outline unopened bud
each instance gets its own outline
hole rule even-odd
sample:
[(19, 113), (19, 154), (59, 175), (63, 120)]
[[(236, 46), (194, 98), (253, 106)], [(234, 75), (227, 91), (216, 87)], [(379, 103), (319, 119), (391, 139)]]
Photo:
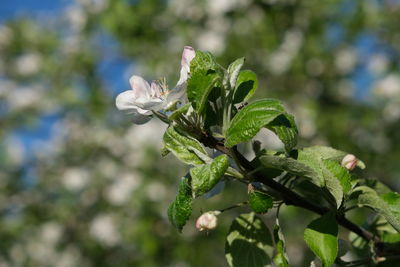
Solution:
[(248, 186), (248, 194), (253, 193), (255, 190), (253, 184), (249, 183)]
[(342, 166), (349, 170), (353, 170), (356, 166), (358, 162), (358, 159), (352, 154), (348, 154), (342, 159), (341, 166)]
[(197, 219), (196, 224), (196, 228), (200, 231), (208, 230), (212, 230), (216, 228), (218, 219), (217, 220), (217, 215), (218, 215), (222, 212), (218, 211), (210, 211), (205, 213), (204, 213)]

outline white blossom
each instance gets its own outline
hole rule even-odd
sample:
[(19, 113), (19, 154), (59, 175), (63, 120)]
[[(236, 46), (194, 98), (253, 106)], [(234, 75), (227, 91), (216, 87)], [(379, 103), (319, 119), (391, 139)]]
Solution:
[(389, 65), (389, 60), (386, 55), (385, 55), (381, 53), (378, 53), (373, 55), (368, 63), (368, 70), (377, 75), (379, 75), (383, 73), (388, 69)]
[(153, 182), (148, 185), (147, 186), (147, 190), (146, 190), (148, 198), (153, 201), (160, 201), (164, 199), (167, 193), (167, 189), (166, 186), (159, 182)]
[(152, 111), (157, 111), (168, 108), (182, 98), (185, 93), (186, 83), (190, 70), (190, 62), (195, 56), (195, 52), (193, 48), (185, 45), (182, 55), (180, 77), (180, 78), (175, 88), (169, 91), (165, 82), (153, 82), (150, 84), (141, 77), (135, 75), (130, 78), (130, 82), (132, 90), (128, 90), (118, 95), (116, 99), (116, 105), (118, 109), (133, 115), (133, 122), (137, 124), (143, 124), (151, 119)]
[(78, 31), (78, 32), (82, 30), (86, 24), (88, 19), (86, 14), (82, 7), (81, 7), (77, 5), (72, 5), (74, 6), (69, 7), (66, 12), (66, 16), (69, 23), (74, 31)]
[(304, 41), (304, 37), (302, 31), (298, 29), (294, 28), (285, 32), (284, 39), (281, 46), (269, 56), (267, 63), (269, 70), (275, 74), (279, 74), (283, 73), (288, 70), (290, 66), (292, 61), (297, 55)]
[(200, 32), (198, 35), (197, 40), (197, 44), (200, 49), (204, 50), (209, 51), (215, 54), (219, 54), (224, 50), (225, 46), (225, 38), (224, 33), (214, 30), (205, 30), (207, 31)]
[(6, 138), (5, 139), (5, 148), (7, 153), (8, 159), (8, 163), (14, 166), (18, 166), (23, 163), (24, 157), (26, 152), (22, 143), (20, 139), (15, 136), (10, 136)]
[(335, 64), (340, 73), (345, 74), (349, 73), (353, 70), (357, 63), (358, 58), (357, 51), (353, 48), (349, 47), (351, 48), (346, 48), (339, 50), (335, 57)]
[(111, 203), (115, 205), (121, 205), (127, 202), (131, 196), (133, 191), (139, 186), (140, 182), (139, 177), (129, 173), (126, 173), (126, 174), (117, 179), (108, 189), (106, 195), (107, 198), (110, 202)]
[(120, 234), (117, 229), (114, 219), (111, 215), (105, 214), (100, 214), (92, 221), (90, 225), (89, 232), (93, 238), (94, 238), (105, 245), (110, 246), (112, 246), (118, 243), (121, 239)]
[(54, 264), (58, 267), (69, 267), (82, 266), (86, 266), (88, 265), (82, 264), (83, 260), (82, 258), (83, 258), (78, 248), (72, 245), (69, 245), (68, 247), (64, 249), (60, 252), (59, 256)]
[(391, 101), (393, 102), (389, 102), (384, 108), (382, 114), (383, 112), (383, 119), (388, 122), (394, 122), (400, 119), (400, 105), (399, 101)]
[(64, 176), (63, 174), (62, 182), (66, 189), (73, 191), (78, 191), (84, 188), (88, 182), (89, 180), (89, 174), (88, 170), (81, 168), (75, 167), (77, 168), (69, 168), (64, 171)]
[(36, 53), (26, 53), (16, 58), (15, 64), (15, 68), (17, 72), (21, 75), (30, 75), (34, 74), (38, 72), (40, 68), (42, 63), (42, 59), (40, 55)]
[(89, 12), (94, 13), (98, 13), (102, 11), (107, 8), (108, 4), (108, 0), (76, 0), (77, 2), (83, 6), (88, 9)]
[(13, 33), (11, 29), (8, 26), (0, 25), (0, 49), (7, 46), (11, 43), (13, 37)]
[(20, 87), (8, 92), (7, 97), (7, 101), (10, 106), (10, 110), (16, 111), (27, 108), (34, 107), (40, 107), (43, 100), (43, 94), (44, 88), (40, 85), (31, 85), (33, 86)]
[(47, 222), (41, 226), (41, 241), (50, 245), (54, 245), (55, 244), (61, 239), (63, 231), (63, 227), (60, 223), (49, 221), (51, 222)]
[(377, 95), (384, 97), (390, 98), (398, 96), (400, 96), (400, 76), (396, 74), (390, 74), (385, 77), (376, 83), (375, 86), (374, 90)]

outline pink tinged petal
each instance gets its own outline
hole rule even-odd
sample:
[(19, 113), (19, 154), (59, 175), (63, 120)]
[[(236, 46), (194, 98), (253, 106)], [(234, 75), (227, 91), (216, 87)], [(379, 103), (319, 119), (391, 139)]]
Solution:
[(197, 219), (196, 224), (196, 228), (200, 231), (208, 230), (212, 230), (216, 228), (218, 222), (217, 215), (221, 213), (218, 211), (210, 211), (205, 213), (204, 213)]
[(185, 46), (182, 54), (181, 67), (186, 69), (187, 72), (190, 72), (190, 63), (195, 56), (195, 51), (192, 47), (188, 46)]
[(158, 97), (158, 98), (162, 96), (161, 89), (159, 85), (155, 82), (153, 81), (151, 84), (151, 96), (154, 97)]
[(141, 77), (139, 76), (133, 75), (130, 79), (129, 81), (132, 89), (134, 91), (135, 99), (143, 99), (150, 98), (150, 94), (151, 90), (149, 83)]
[(193, 59), (195, 56), (195, 51), (192, 47), (188, 46), (185, 46), (182, 55), (181, 66), (180, 75), (179, 82), (178, 80), (177, 86), (185, 86), (185, 84), (188, 78), (188, 76), (190, 72), (190, 63)]
[(349, 170), (353, 170), (356, 166), (358, 162), (358, 160), (355, 155), (351, 154), (347, 154), (342, 160), (341, 165), (344, 167)]

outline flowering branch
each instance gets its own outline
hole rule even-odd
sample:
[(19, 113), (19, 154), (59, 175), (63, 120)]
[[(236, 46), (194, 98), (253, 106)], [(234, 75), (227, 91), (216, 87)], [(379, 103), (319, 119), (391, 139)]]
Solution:
[[(184, 85), (186, 92), (171, 106), (168, 99), (162, 92), (173, 94), (154, 83), (149, 84), (139, 77), (133, 75), (132, 92), (124, 93), (117, 98), (117, 106), (123, 109), (127, 107), (135, 112), (134, 117), (147, 119), (148, 111), (169, 125), (164, 135), (164, 151), (172, 152), (181, 161), (192, 166), (188, 174), (181, 179), (177, 196), (168, 209), (168, 215), (172, 224), (181, 232), (192, 212), (192, 202), (198, 197), (215, 190), (223, 177), (233, 177), (248, 185), (248, 201), (240, 203), (226, 209), (205, 212), (196, 220), (196, 228), (202, 231), (215, 229), (221, 212), (246, 204), (254, 212), (241, 215), (233, 221), (227, 238), (226, 249), (226, 257), (230, 266), (265, 265), (268, 258), (263, 254), (266, 249), (269, 231), (260, 218), (254, 214), (265, 214), (278, 203), (300, 207), (321, 215), (310, 223), (304, 231), (304, 239), (309, 248), (320, 258), (324, 266), (331, 266), (335, 261), (339, 264), (346, 265), (338, 256), (338, 224), (374, 245), (371, 260), (377, 260), (400, 252), (400, 248), (383, 241), (374, 225), (371, 232), (353, 223), (345, 217), (346, 209), (344, 208), (350, 199), (357, 199), (357, 207), (363, 206), (370, 207), (384, 217), (394, 230), (400, 231), (400, 217), (398, 213), (400, 202), (400, 195), (394, 192), (380, 195), (361, 180), (356, 180), (350, 172), (357, 167), (363, 169), (366, 165), (354, 155), (328, 147), (311, 147), (296, 150), (298, 130), (293, 116), (287, 112), (280, 101), (273, 99), (262, 99), (247, 105), (247, 100), (252, 96), (258, 84), (256, 76), (253, 72), (241, 69), (244, 63), (244, 58), (236, 60), (225, 70), (215, 60), (211, 54), (185, 47), (182, 57), (181, 80), (177, 83)], [(260, 150), (260, 143), (253, 146), (257, 156), (250, 162), (237, 149), (238, 144), (251, 141), (262, 128), (267, 128), (277, 135), (284, 145), (284, 152)], [(288, 180), (296, 177), (304, 179), (311, 187), (307, 193), (326, 200), (330, 207), (318, 205), (297, 193), (295, 184), (286, 185)], [(284, 247), (284, 241), (277, 218), (274, 234), (276, 254), (273, 258), (274, 264), (284, 267), (289, 266)], [(205, 147), (215, 150), (223, 154), (210, 156)], [(241, 257), (247, 253), (260, 253), (251, 257)], [(230, 165), (228, 158), (232, 159), (235, 164)], [(246, 250), (236, 251), (237, 246)], [(256, 245), (260, 250), (253, 250)], [(261, 262), (254, 261), (248, 259), (257, 259)]]

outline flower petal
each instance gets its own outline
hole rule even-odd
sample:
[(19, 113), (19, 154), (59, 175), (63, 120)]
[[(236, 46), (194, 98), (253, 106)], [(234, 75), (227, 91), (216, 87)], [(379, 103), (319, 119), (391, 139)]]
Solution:
[(130, 79), (129, 81), (132, 89), (134, 92), (135, 99), (142, 99), (150, 98), (151, 89), (149, 83), (141, 77), (139, 76), (133, 75)]
[(190, 63), (195, 56), (195, 51), (192, 47), (188, 46), (185, 46), (182, 55), (181, 64), (182, 68), (184, 68), (188, 71), (186, 72), (190, 72)]
[(178, 82), (177, 83), (177, 87), (181, 86), (185, 87), (187, 79), (188, 79), (188, 74), (189, 76), (188, 70), (187, 72), (186, 68), (182, 67), (180, 73), (180, 77)]
[(161, 97), (162, 94), (161, 91), (160, 87), (154, 80), (151, 84), (151, 96), (154, 97), (159, 97), (157, 98)]
[[(142, 115), (146, 115), (147, 116), (152, 115), (152, 111), (150, 110), (143, 109), (138, 107), (136, 111), (134, 111)], [(128, 113), (130, 114), (134, 114), (134, 112), (130, 112), (132, 113)]]
[(132, 122), (136, 124), (143, 124), (149, 121), (152, 117), (148, 115), (143, 115), (139, 113), (134, 112), (132, 118)]
[(173, 89), (171, 90), (167, 96), (166, 103), (166, 109), (167, 109), (172, 106), (179, 101), (184, 102), (186, 101), (181, 101), (187, 97), (185, 97), (186, 89), (186, 83), (183, 84), (179, 85), (178, 85)]
[(188, 46), (185, 46), (182, 54), (181, 67), (180, 74), (180, 78), (177, 84), (178, 86), (184, 84), (188, 78), (188, 74), (190, 73), (190, 63), (193, 59), (195, 56), (195, 51), (192, 47)]
[(126, 91), (121, 93), (117, 96), (116, 101), (116, 105), (119, 110), (126, 111), (126, 113), (132, 115), (132, 122), (136, 124), (141, 124), (145, 123), (151, 119), (152, 112), (149, 110), (142, 109), (135, 104), (135, 96), (133, 90), (128, 90)]
[(142, 99), (139, 99), (139, 100), (135, 102), (136, 106), (142, 109), (147, 110), (152, 110), (157, 111), (163, 108), (164, 102), (165, 102), (163, 99), (159, 98), (153, 98), (142, 101)]
[(116, 98), (116, 106), (119, 110), (128, 111), (136, 110), (137, 109), (137, 105), (135, 103), (136, 96), (133, 90), (128, 90), (119, 94)]

